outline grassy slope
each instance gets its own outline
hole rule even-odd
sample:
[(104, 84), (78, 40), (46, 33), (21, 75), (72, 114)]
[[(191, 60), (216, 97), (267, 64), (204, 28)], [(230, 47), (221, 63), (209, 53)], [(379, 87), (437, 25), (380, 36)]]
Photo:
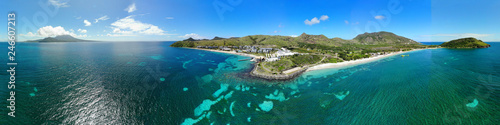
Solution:
[(455, 48), (484, 48), (489, 46), (489, 44), (487, 44), (480, 40), (470, 37), (471, 38), (466, 38), (458, 39), (443, 43), (444, 44), (441, 44), (442, 47)]

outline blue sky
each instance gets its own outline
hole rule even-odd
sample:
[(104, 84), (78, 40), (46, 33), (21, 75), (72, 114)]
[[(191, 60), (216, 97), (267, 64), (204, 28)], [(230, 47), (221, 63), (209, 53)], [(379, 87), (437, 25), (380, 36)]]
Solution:
[[(180, 40), (190, 37), (199, 38), (228, 37), (239, 37), (259, 34), (270, 35), (296, 36), (303, 33), (312, 34), (322, 34), (330, 38), (339, 37), (345, 39), (353, 39), (356, 35), (366, 32), (387, 31), (422, 42), (431, 41), (446, 41), (463, 37), (475, 37), (487, 41), (500, 41), (500, 1), (494, 0), (432, 0), (314, 0), (300, 1), (276, 0), (146, 0), (14, 0), (2, 5), (0, 9), (5, 13), (12, 11), (17, 13), (17, 33), (20, 40), (40, 39), (45, 37), (66, 34), (83, 39), (115, 41), (171, 41)], [(0, 39), (6, 39), (6, 30), (0, 30)], [(2, 19), (1, 23), (6, 23), (6, 19)]]

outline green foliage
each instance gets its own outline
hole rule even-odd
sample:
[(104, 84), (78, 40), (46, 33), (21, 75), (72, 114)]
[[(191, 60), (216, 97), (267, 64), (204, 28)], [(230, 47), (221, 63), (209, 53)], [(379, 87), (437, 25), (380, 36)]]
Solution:
[(455, 48), (486, 48), (490, 46), (491, 45), (487, 44), (480, 40), (470, 37), (471, 38), (466, 38), (458, 39), (443, 43), (444, 44), (441, 44), (442, 47)]
[(180, 41), (176, 42), (170, 45), (172, 47), (195, 47), (194, 41)]
[(405, 37), (399, 36), (395, 34), (394, 33), (381, 31), (382, 32), (367, 33), (361, 34), (357, 36), (353, 39), (354, 41), (359, 43), (369, 45), (369, 44), (373, 45), (380, 44), (420, 44), (417, 42), (412, 40)]
[(349, 49), (358, 45), (367, 45), (368, 42), (370, 46), (371, 45), (379, 45), (383, 44), (390, 45), (396, 45), (409, 43), (414, 44), (418, 44), (418, 42), (387, 32), (379, 32), (375, 33), (367, 33), (359, 35), (353, 40), (345, 40), (340, 38), (336, 38), (330, 39), (323, 35), (309, 35), (304, 33), (298, 37), (282, 36), (259, 35), (255, 35), (247, 36), (239, 38), (230, 38), (228, 39), (217, 37), (211, 40), (200, 40), (188, 39), (183, 41), (179, 41), (171, 45), (173, 47), (182, 47), (205, 46), (232, 46), (255, 45), (274, 45), (277, 47), (282, 47), (291, 48), (296, 47), (316, 49), (325, 50), (329, 49), (331, 50), (340, 47), (337, 49), (346, 49), (345, 46)]
[(315, 64), (316, 63), (322, 59), (322, 56), (318, 55), (295, 55), (290, 58), (290, 59), (294, 64), (298, 66), (302, 66), (311, 64)]
[(330, 58), (328, 62), (331, 63), (336, 63), (340, 61), (339, 59), (335, 58)]
[(295, 67), (295, 64), (289, 59), (284, 58), (277, 61), (271, 62), (262, 62), (266, 68), (270, 68), (268, 69), (272, 71), (276, 71), (280, 72)]

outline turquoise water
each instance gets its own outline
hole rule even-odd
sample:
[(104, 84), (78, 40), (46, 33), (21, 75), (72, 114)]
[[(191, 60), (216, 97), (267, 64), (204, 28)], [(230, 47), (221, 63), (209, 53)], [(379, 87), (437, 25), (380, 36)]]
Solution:
[[(252, 67), (252, 62), (239, 60), (247, 57), (189, 49), (167, 47), (173, 42), (104, 42), (100, 43), (19, 43), (16, 55), (19, 64), (16, 77), (16, 117), (12, 118), (5, 115), (0, 115), (0, 124), (187, 124), (191, 123), (204, 124), (389, 124), (494, 124), (500, 122), (500, 69), (500, 43), (489, 43), (493, 47), (484, 49), (433, 49), (410, 52), (408, 57), (394, 56), (370, 63), (341, 69), (327, 69), (308, 72), (295, 79), (287, 81), (268, 81), (251, 77), (248, 73)], [(6, 100), (8, 91), (6, 86), (0, 88), (0, 97)], [(0, 80), (8, 81), (8, 72), (0, 72)], [(7, 114), (7, 108), (0, 108), (1, 114)], [(0, 105), (4, 107), (8, 105), (8, 101), (1, 101)], [(6, 44), (0, 45), (6, 48)], [(7, 53), (5, 49), (0, 51)]]

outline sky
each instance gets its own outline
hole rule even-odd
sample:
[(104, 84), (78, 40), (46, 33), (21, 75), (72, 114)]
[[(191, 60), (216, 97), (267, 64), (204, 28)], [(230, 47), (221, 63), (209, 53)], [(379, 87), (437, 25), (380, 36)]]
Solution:
[[(19, 41), (38, 39), (60, 35), (71, 35), (81, 39), (111, 41), (175, 41), (192, 37), (196, 39), (212, 38), (216, 36), (223, 37), (241, 37), (251, 35), (270, 35), (297, 36), (303, 33), (317, 35), (322, 34), (330, 38), (339, 37), (345, 39), (353, 39), (356, 35), (368, 32), (388, 31), (421, 42), (431, 42), (446, 41), (466, 37), (475, 37), (484, 41), (500, 41), (500, 1), (496, 0), (375, 0), (307, 0), (301, 1), (277, 0), (124, 0), (10, 0), (0, 6), (0, 10), (7, 14), (13, 11), (16, 15), (16, 32)], [(7, 30), (0, 30), (0, 39), (7, 40)], [(1, 23), (7, 24), (6, 15)]]

